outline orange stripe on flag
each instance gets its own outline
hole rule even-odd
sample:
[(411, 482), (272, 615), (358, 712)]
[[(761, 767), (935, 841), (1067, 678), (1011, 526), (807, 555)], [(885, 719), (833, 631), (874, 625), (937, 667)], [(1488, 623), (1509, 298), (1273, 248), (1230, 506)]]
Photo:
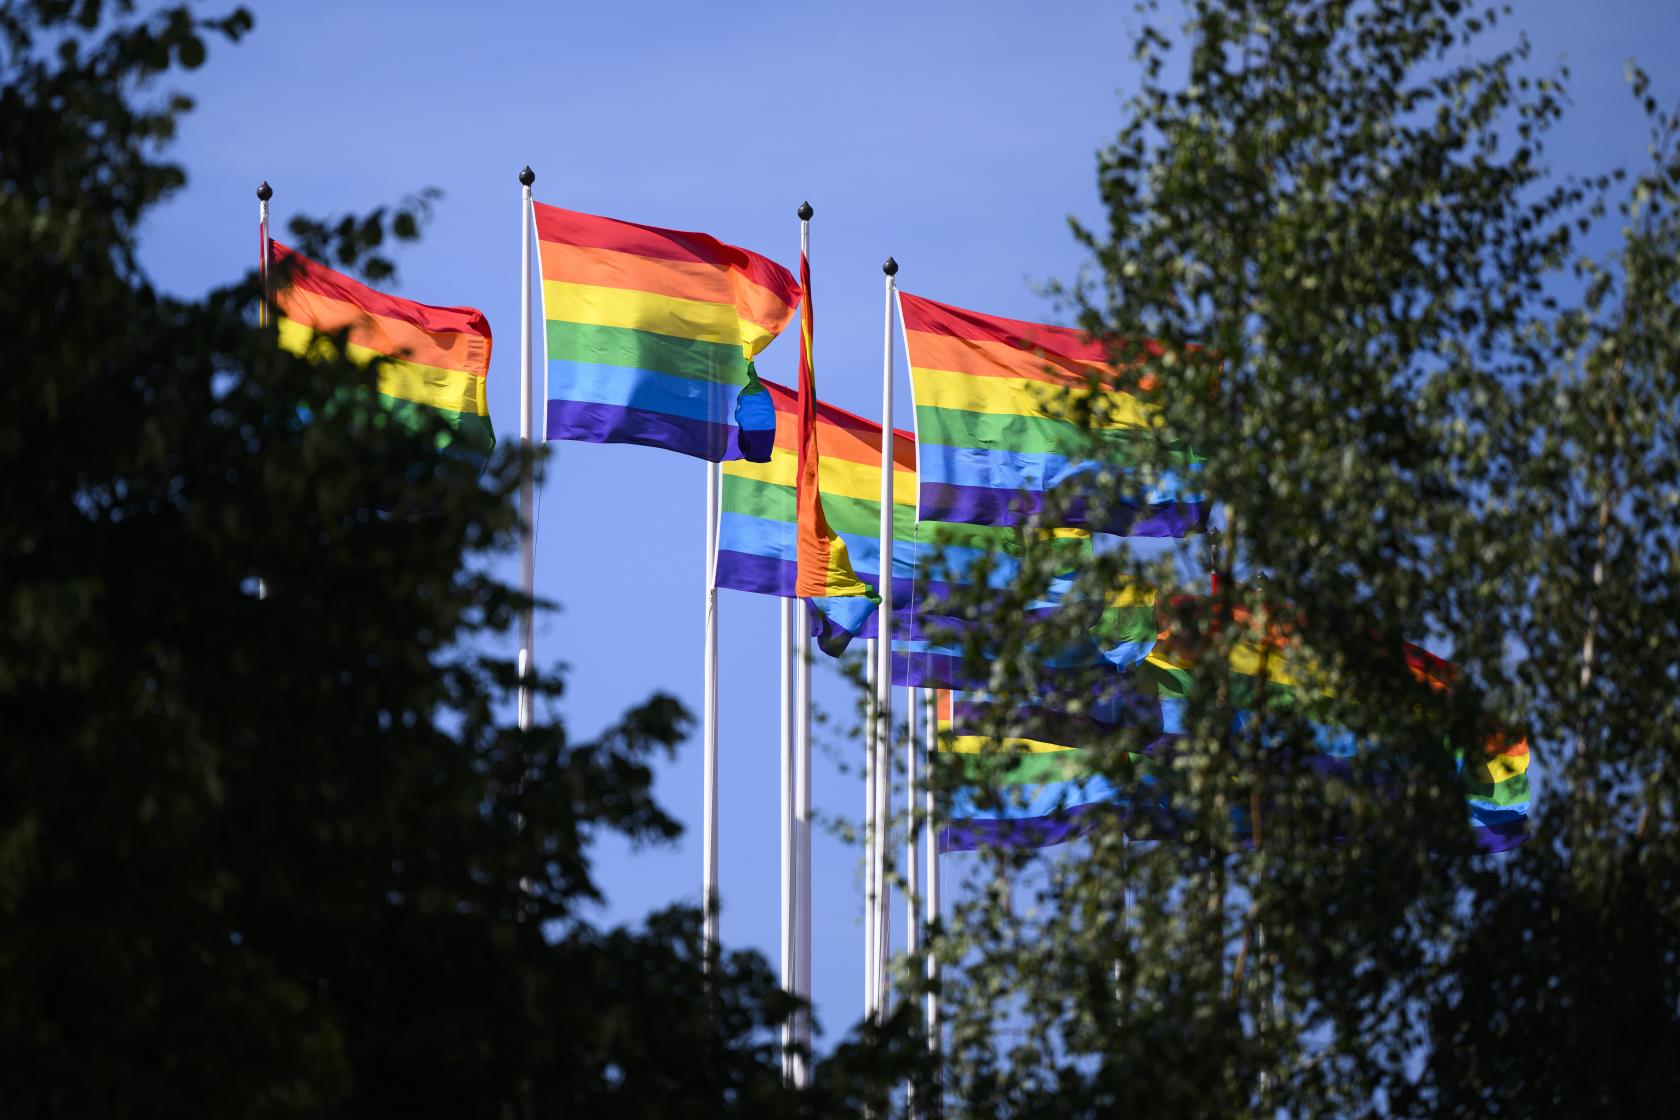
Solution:
[(377, 352), (381, 355), (440, 369), (458, 371), (482, 378), (488, 373), (490, 346), (487, 336), (462, 332), (431, 332), (404, 320), (369, 312), (345, 300), (335, 299), (296, 285), (277, 291), (274, 300), (282, 316), (325, 335), (348, 331), (348, 344)]

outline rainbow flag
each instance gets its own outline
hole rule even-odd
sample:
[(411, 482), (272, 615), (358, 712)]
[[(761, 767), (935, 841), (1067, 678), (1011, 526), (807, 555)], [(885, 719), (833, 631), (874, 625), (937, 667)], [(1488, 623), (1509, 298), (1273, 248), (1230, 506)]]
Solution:
[[(1128, 587), (1111, 591), (1087, 630), (1087, 640), (1057, 649), (1040, 651), (1035, 659), (1039, 676), (1059, 689), (1079, 688), (1086, 679), (1094, 687), (1105, 687), (1112, 672), (1126, 672), (1141, 662), (1153, 647), (1157, 633), (1154, 614), (1155, 592), (1149, 587)], [(961, 639), (978, 626), (983, 631), (987, 623), (975, 624), (941, 615), (936, 608), (923, 614), (908, 637), (894, 637), (892, 657), (894, 684), (968, 691), (983, 688), (988, 682), (969, 665)], [(1077, 551), (1069, 550), (1069, 572), (1052, 578), (1043, 594), (1026, 606), (1027, 622), (1046, 618), (1064, 609), (1074, 591), (1078, 565), (1083, 562)]]
[(488, 411), (486, 384), (492, 345), (491, 331), (483, 313), (473, 308), (433, 306), (380, 293), (277, 242), (271, 242), (270, 270), (280, 285), (273, 296), (280, 347), (302, 357), (333, 352), (332, 336), (344, 335), (344, 356), (361, 366), (377, 363), (377, 394), (397, 421), (417, 427), (425, 416), (443, 420), (450, 431), (438, 441), (441, 449), (480, 468), (495, 444), (495, 437)]
[[(1035, 847), (1064, 842), (1108, 811), (1128, 827), (1146, 819), (1151, 839), (1171, 837), (1177, 828), (1170, 797), (1170, 756), (1186, 733), (1185, 716), (1191, 693), (1205, 670), (1198, 667), (1202, 638), (1167, 631), (1133, 672), (1093, 694), (1078, 714), (1056, 711), (1040, 702), (1025, 702), (1005, 711), (1001, 700), (981, 692), (945, 692), (937, 699), (941, 750), (964, 757), (960, 780), (940, 842), (942, 852), (990, 846)], [(1346, 728), (1311, 719), (1315, 672), (1286, 633), (1276, 628), (1262, 640), (1240, 642), (1231, 649), (1227, 666), (1238, 711), (1235, 726), (1241, 732), (1264, 710), (1296, 712), (1305, 722), (1314, 750), (1304, 758), (1290, 759), (1327, 779), (1386, 782), (1382, 775), (1362, 774), (1355, 760), (1372, 749)], [(1525, 740), (1494, 733), (1474, 749), (1457, 752), (1473, 839), (1484, 852), (1507, 852), (1527, 839), (1529, 746)], [(1123, 728), (1133, 728), (1140, 741), (1119, 781), (1091, 773), (1080, 751)], [(1413, 645), (1405, 650), (1407, 671), (1433, 689), (1451, 689), (1458, 673), (1452, 664)], [(1257, 842), (1248, 807), (1234, 807), (1231, 814), (1232, 835), (1241, 844)]]
[[(916, 445), (909, 432), (894, 432), (894, 543), (891, 585), (895, 609), (894, 670), (896, 684), (951, 686), (963, 682), (961, 650), (931, 642), (924, 630), (967, 626), (939, 614), (939, 603), (969, 581), (982, 556), (993, 556), (989, 585), (1004, 587), (1018, 575), (1020, 531), (1013, 528), (916, 522)], [(793, 596), (797, 589), (799, 397), (786, 387), (764, 381), (778, 418), (774, 451), (768, 463), (725, 462), (716, 586), (764, 594)], [(821, 462), (818, 485), (827, 526), (849, 559), (857, 578), (877, 595), (881, 586), (879, 537), (881, 425), (816, 400), (814, 431)], [(1091, 651), (1088, 664), (1105, 659), (1121, 668), (1139, 660), (1154, 637), (1153, 596), (1127, 599), (1114, 615), (1105, 615), (1105, 649)], [(875, 614), (850, 604), (829, 600), (814, 604), (816, 633), (825, 652), (838, 653), (852, 636), (876, 637)], [(1074, 572), (1091, 552), (1090, 535), (1078, 530), (1058, 530), (1040, 537), (1044, 545), (1066, 554), (1066, 569)], [(1072, 580), (1071, 576), (1054, 585), (1033, 611), (1053, 611)], [(1122, 615), (1132, 620), (1128, 630), (1116, 621)]]
[[(808, 437), (820, 462), (816, 488), (834, 554), (845, 556), (866, 593), (813, 601), (819, 644), (837, 652), (872, 620), (878, 583), (873, 572), (858, 571), (863, 556), (873, 561), (877, 554), (880, 427), (812, 397), (814, 419), (802, 429), (800, 395), (779, 384), (763, 381), (775, 418), (773, 451), (767, 462), (733, 461), (723, 464), (719, 549), (715, 574), (717, 587), (787, 597), (799, 596), (800, 494), (800, 450)], [(903, 432), (895, 449), (895, 471), (913, 473), (913, 447)]]
[(761, 461), (769, 456), (775, 416), (751, 361), (790, 323), (801, 287), (788, 270), (764, 257), (701, 234), (663, 229), (533, 203), (540, 252), (547, 374), (545, 438), (655, 446), (714, 461), (740, 457)]
[(814, 308), (808, 258), (802, 251), (800, 280), (802, 289), (799, 374), (797, 478), (794, 497), (797, 513), (796, 594), (811, 601), (820, 618), (832, 620), (839, 629), (831, 638), (827, 627), (818, 630), (819, 645), (824, 648), (843, 647), (880, 600), (874, 589), (860, 582), (850, 563), (846, 543), (831, 530), (824, 512), (824, 500), (819, 484), (821, 457), (813, 355)]
[[(1322, 775), (1352, 779), (1355, 759), (1371, 750), (1348, 729), (1306, 717), (1315, 691), (1310, 665), (1292, 651), (1286, 638), (1269, 636), (1265, 641), (1244, 641), (1234, 646), (1228, 658), (1233, 700), (1241, 709), (1237, 724), (1244, 727), (1261, 709), (1294, 710), (1305, 718), (1317, 752), (1307, 763)], [(1527, 740), (1494, 733), (1475, 748), (1455, 752), (1464, 784), (1469, 823), (1477, 845), (1486, 852), (1508, 851), (1526, 841), (1530, 799), (1527, 773), (1530, 755)], [(1198, 641), (1165, 632), (1133, 676), (1141, 692), (1157, 696), (1162, 730), (1155, 749), (1165, 753), (1184, 732), (1184, 712), (1197, 679)], [(1419, 681), (1438, 691), (1450, 689), (1457, 676), (1456, 666), (1413, 644), (1405, 649), (1407, 670)], [(1239, 838), (1248, 835), (1247, 813), (1239, 808), (1232, 818)]]
[[(938, 692), (935, 706), (940, 751), (958, 762), (958, 785), (939, 833), (939, 851), (948, 852), (993, 847), (1043, 847), (1065, 842), (1089, 827), (1100, 814), (1123, 813), (1132, 801), (1153, 784), (1141, 753), (1132, 753), (1133, 771), (1120, 782), (1090, 769), (1082, 744), (1112, 733), (1121, 725), (1148, 719), (1150, 714), (1132, 693), (1117, 689), (1075, 715), (1034, 704), (1017, 705), (1007, 711), (1000, 700), (983, 692)], [(981, 727), (1007, 727), (1011, 733), (997, 738), (980, 732)]]
[[(902, 323), (910, 365), (918, 438), (924, 451), (918, 515), (925, 520), (1014, 526), (1044, 512), (1048, 493), (1064, 489), (1071, 494), (1065, 523), (1104, 532), (1141, 536), (1180, 536), (1203, 528), (1207, 503), (1188, 488), (1196, 457), (1184, 452), (1173, 470), (1156, 478), (1132, 477), (1132, 495), (1125, 501), (1098, 508), (1081, 489), (1126, 464), (1126, 444), (1157, 423), (1151, 407), (1122, 388), (1125, 382), (1103, 344), (1075, 330), (995, 317), (901, 292)], [(1066, 395), (1090, 395), (1093, 375), (1105, 385), (1105, 426), (1094, 433), (1065, 414)]]

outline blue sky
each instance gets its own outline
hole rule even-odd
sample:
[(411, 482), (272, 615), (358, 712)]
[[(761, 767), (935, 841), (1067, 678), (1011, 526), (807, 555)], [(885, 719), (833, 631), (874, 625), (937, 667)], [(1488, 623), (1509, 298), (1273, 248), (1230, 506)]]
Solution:
[[(797, 266), (799, 202), (811, 200), (818, 382), (826, 400), (873, 417), (880, 408), (882, 259), (895, 255), (904, 289), (1015, 318), (1056, 319), (1038, 284), (1076, 275), (1084, 256), (1067, 231), (1067, 216), (1098, 217), (1094, 155), (1119, 126), (1119, 95), (1133, 87), (1130, 5), (1100, 2), (779, 4), (320, 2), (253, 3), (256, 33), (176, 84), (200, 100), (172, 154), (188, 168), (190, 185), (144, 227), (143, 258), (161, 286), (188, 294), (228, 281), (255, 264), (256, 182), (271, 181), (276, 229), (294, 215), (362, 211), (433, 185), (444, 195), (422, 243), (400, 250), (397, 295), (484, 309), (496, 335), (489, 396), (498, 435), (516, 436), (519, 363), (519, 167), (532, 166), (540, 202), (709, 233)], [(539, 623), (539, 657), (569, 666), (569, 693), (558, 710), (576, 736), (588, 736), (655, 688), (676, 693), (698, 713), (701, 686), (704, 464), (645, 448), (554, 444), (542, 501), (537, 584), (563, 608)], [(778, 895), (775, 601), (721, 592), (721, 844), (724, 942), (776, 955)], [(1518, 0), (1518, 21), (1534, 39), (1534, 69), (1571, 66), (1573, 109), (1551, 142), (1551, 166), (1576, 175), (1641, 161), (1646, 131), (1622, 82), (1623, 61), (1637, 55), (1654, 71), (1658, 98), (1674, 99), (1680, 83), (1658, 69), (1680, 36), (1680, 5), (1668, 0)], [(700, 749), (697, 739), (660, 771), (659, 796), (690, 830), (677, 846), (647, 850), (601, 844), (597, 871), (611, 898), (600, 918), (628, 922), (659, 904), (699, 900)], [(858, 850), (822, 833), (817, 839), (814, 988), (819, 1017), (832, 1041), (861, 1011), (862, 926)], [(840, 718), (819, 734), (816, 811), (855, 819), (862, 809), (861, 751), (837, 731), (851, 720), (852, 693), (825, 667), (818, 670), (817, 702)], [(796, 360), (791, 332), (759, 360), (764, 376), (792, 382)], [(900, 357), (897, 424), (910, 426), (908, 387)]]

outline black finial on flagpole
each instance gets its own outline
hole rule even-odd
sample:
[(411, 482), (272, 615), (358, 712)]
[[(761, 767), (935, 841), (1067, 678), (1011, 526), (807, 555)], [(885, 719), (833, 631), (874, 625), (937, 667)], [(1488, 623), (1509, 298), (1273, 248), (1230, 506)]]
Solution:
[(808, 221), (812, 218), (814, 211), (810, 203), (806, 201), (799, 206), (797, 213), (798, 217), (803, 221)]
[(256, 195), (260, 201), (266, 202), (270, 200), (273, 194), (273, 190), (265, 179), (260, 184), (256, 191)]
[(526, 187), (530, 187), (535, 181), (535, 174), (530, 167), (526, 164), (518, 174), (518, 179), (521, 184)]
[(889, 256), (884, 263), (882, 267), (884, 272), (888, 277), (892, 277), (896, 275), (899, 269), (899, 265), (893, 257)]

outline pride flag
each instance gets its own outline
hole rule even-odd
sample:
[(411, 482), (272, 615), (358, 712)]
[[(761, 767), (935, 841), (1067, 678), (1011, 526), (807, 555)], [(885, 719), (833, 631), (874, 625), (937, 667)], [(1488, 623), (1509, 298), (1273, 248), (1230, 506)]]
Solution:
[(713, 461), (739, 457), (764, 461), (775, 433), (773, 411), (751, 362), (789, 323), (800, 297), (800, 286), (789, 271), (764, 257), (702, 234), (662, 229), (533, 203), (540, 254), (547, 371), (545, 438), (655, 446)]
[[(876, 540), (879, 483), (880, 427), (810, 396), (814, 415), (803, 425), (800, 395), (775, 382), (762, 381), (775, 418), (773, 451), (767, 462), (736, 460), (723, 464), (719, 548), (715, 577), (717, 587), (787, 597), (800, 595), (801, 494), (801, 449), (812, 443), (807, 455), (821, 463), (805, 499), (816, 493), (830, 546), (825, 563), (842, 556), (862, 591), (812, 599), (820, 646), (837, 654), (852, 637), (871, 627), (878, 580), (857, 570), (858, 557), (878, 555)], [(913, 446), (903, 432), (896, 447), (898, 470), (913, 473)], [(816, 569), (825, 576), (822, 590), (828, 589), (827, 568)]]
[[(1147, 721), (1150, 712), (1132, 694), (1116, 689), (1076, 715), (1029, 703), (1006, 709), (998, 699), (983, 692), (938, 692), (935, 706), (940, 751), (958, 763), (958, 785), (939, 833), (939, 851), (946, 852), (992, 847), (1042, 847), (1065, 842), (1090, 825), (1096, 815), (1121, 809), (1152, 784), (1140, 752), (1131, 754), (1133, 773), (1122, 776), (1121, 784), (1089, 767), (1085, 744), (1114, 731), (1119, 726)], [(984, 727), (1009, 729), (1010, 734), (995, 736), (981, 733)]]
[[(963, 681), (961, 649), (932, 643), (924, 632), (924, 620), (935, 619), (940, 627), (964, 625), (938, 615), (940, 601), (973, 578), (982, 557), (992, 557), (989, 585), (1004, 587), (1018, 575), (1021, 531), (1013, 528), (916, 522), (916, 445), (911, 433), (896, 431), (894, 443), (894, 544), (891, 586), (895, 609), (894, 683), (954, 685)], [(799, 397), (786, 387), (764, 381), (777, 416), (775, 449), (768, 463), (728, 462), (723, 465), (722, 510), (716, 580), (718, 587), (782, 596), (797, 594)], [(878, 593), (881, 586), (879, 537), (881, 425), (816, 400), (814, 431), (821, 462), (818, 483), (825, 518), (835, 540), (843, 547), (860, 582)], [(1154, 636), (1153, 598), (1127, 597), (1117, 613), (1131, 620), (1129, 629), (1114, 616), (1105, 617), (1105, 650), (1089, 650), (1089, 663), (1132, 664), (1143, 655)], [(876, 636), (874, 611), (858, 611), (859, 603), (830, 600), (814, 603), (820, 645), (836, 654), (852, 636)], [(1075, 571), (1090, 554), (1090, 535), (1074, 529), (1039, 535), (1039, 543), (1065, 554), (1067, 572)], [(1054, 610), (1072, 577), (1057, 582), (1034, 610)]]
[[(1185, 715), (1191, 692), (1209, 671), (1201, 663), (1202, 637), (1169, 629), (1133, 672), (1097, 692), (1074, 715), (1031, 700), (1005, 710), (1000, 699), (981, 692), (941, 692), (937, 702), (940, 749), (961, 759), (959, 781), (940, 840), (942, 852), (990, 846), (1035, 847), (1064, 842), (1089, 825), (1101, 810), (1117, 811), (1129, 828), (1147, 819), (1151, 838), (1171, 837), (1177, 826), (1171, 804), (1169, 759), (1186, 732)], [(1357, 760), (1372, 750), (1348, 729), (1310, 718), (1316, 690), (1313, 668), (1285, 632), (1277, 627), (1263, 639), (1239, 642), (1230, 650), (1227, 665), (1239, 731), (1248, 728), (1261, 711), (1294, 712), (1304, 721), (1313, 750), (1289, 760), (1327, 779), (1363, 781)], [(1473, 840), (1485, 852), (1505, 852), (1525, 842), (1529, 805), (1527, 740), (1493, 733), (1472, 749), (1456, 752)], [(1084, 753), (1096, 742), (1122, 728), (1133, 728), (1138, 745), (1115, 780), (1093, 772)], [(1457, 667), (1413, 645), (1405, 650), (1406, 670), (1431, 689), (1452, 688)], [(1237, 806), (1231, 812), (1232, 835), (1240, 844), (1257, 842), (1248, 806)], [(1385, 779), (1375, 774), (1379, 794)]]
[[(1304, 719), (1317, 751), (1307, 763), (1324, 776), (1353, 777), (1354, 760), (1373, 749), (1346, 728), (1309, 718), (1315, 690), (1311, 668), (1283, 635), (1269, 635), (1265, 640), (1238, 642), (1231, 651), (1228, 664), (1233, 700), (1242, 710), (1238, 722), (1245, 727), (1261, 710), (1294, 710)], [(1530, 756), (1528, 740), (1494, 733), (1471, 747), (1454, 752), (1464, 785), (1467, 814), (1475, 843), (1486, 852), (1503, 852), (1526, 841), (1530, 799), (1527, 773)], [(1140, 691), (1157, 696), (1163, 733), (1156, 747), (1165, 752), (1184, 731), (1184, 712), (1198, 679), (1199, 639), (1166, 632), (1133, 675)], [(1406, 667), (1416, 680), (1435, 690), (1450, 690), (1457, 676), (1456, 666), (1410, 643), (1405, 649)], [(1246, 836), (1249, 824), (1245, 810), (1236, 811), (1233, 822), (1239, 836)]]
[(415, 428), (425, 416), (443, 420), (450, 434), (440, 437), (440, 449), (480, 468), (496, 442), (488, 411), (486, 383), (493, 340), (484, 313), (467, 307), (439, 307), (386, 295), (276, 242), (271, 242), (270, 272), (281, 284), (273, 295), (279, 344), (299, 356), (328, 353), (334, 345), (329, 336), (344, 335), (344, 357), (364, 367), (377, 362), (377, 394), (397, 421)]
[[(1048, 493), (1065, 488), (1069, 493), (1065, 523), (1104, 532), (1140, 536), (1181, 536), (1203, 527), (1205, 502), (1187, 487), (1195, 459), (1185, 452), (1172, 470), (1149, 479), (1126, 467), (1126, 445), (1157, 422), (1148, 405), (1123, 389), (1126, 380), (1110, 361), (1106, 346), (1076, 330), (995, 317), (901, 292), (900, 301), (922, 457), (918, 515), (925, 520), (1015, 526), (1044, 511)], [(1093, 375), (1102, 386), (1100, 426), (1095, 432), (1068, 416), (1063, 405), (1070, 395), (1089, 397)], [(1088, 489), (1103, 474), (1120, 468), (1132, 491), (1123, 498), (1106, 485), (1110, 501), (1100, 508), (1088, 499)]]

